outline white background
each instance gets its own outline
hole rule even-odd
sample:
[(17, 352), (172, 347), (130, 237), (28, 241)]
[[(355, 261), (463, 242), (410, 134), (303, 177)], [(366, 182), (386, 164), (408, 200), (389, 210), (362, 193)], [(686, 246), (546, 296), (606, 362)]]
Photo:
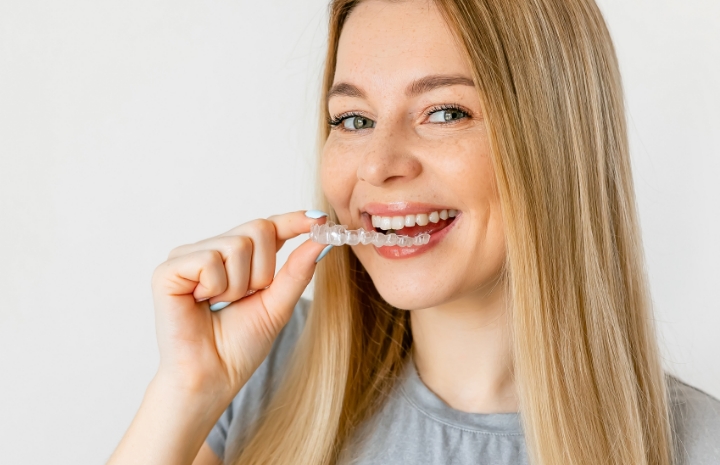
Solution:
[[(3, 463), (91, 464), (105, 462), (130, 422), (158, 362), (150, 287), (150, 274), (173, 247), (215, 235), (253, 218), (312, 206), (317, 100), (326, 35), (326, 0), (190, 1), (2, 0), (0, 8), (0, 458)], [(690, 383), (720, 397), (720, 182), (720, 2), (713, 0), (601, 0), (620, 58), (628, 104), (635, 180), (655, 305), (666, 366)], [(281, 251), (282, 261), (297, 240)]]

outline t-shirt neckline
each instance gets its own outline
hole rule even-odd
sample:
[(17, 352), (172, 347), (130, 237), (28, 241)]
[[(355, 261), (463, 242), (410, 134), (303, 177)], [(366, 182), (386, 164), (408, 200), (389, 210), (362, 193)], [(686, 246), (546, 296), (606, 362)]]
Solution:
[(427, 387), (419, 376), (410, 351), (406, 359), (401, 378), (400, 387), (403, 395), (409, 403), (431, 419), (449, 426), (479, 433), (499, 435), (523, 435), (520, 413), (516, 412), (512, 413), (475, 413), (465, 412), (452, 408)]

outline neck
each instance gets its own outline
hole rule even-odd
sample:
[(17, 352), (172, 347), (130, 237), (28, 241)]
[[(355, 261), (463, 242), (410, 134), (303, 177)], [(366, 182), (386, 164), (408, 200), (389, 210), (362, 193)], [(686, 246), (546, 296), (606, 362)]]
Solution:
[(508, 313), (506, 309), (502, 286), (496, 286), (492, 292), (481, 290), (472, 295), (435, 307), (411, 311), (410, 321), (413, 338), (412, 356), (419, 375), (425, 385), (452, 408), (465, 412), (480, 413), (497, 413), (518, 412), (518, 406), (513, 375)]

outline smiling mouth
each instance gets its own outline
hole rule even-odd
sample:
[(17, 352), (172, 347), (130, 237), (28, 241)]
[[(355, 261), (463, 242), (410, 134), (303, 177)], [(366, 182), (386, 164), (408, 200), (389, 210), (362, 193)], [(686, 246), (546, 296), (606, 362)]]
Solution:
[(371, 215), (367, 213), (363, 213), (363, 221), (367, 226), (372, 225), (375, 231), (386, 234), (393, 233), (415, 237), (422, 233), (432, 234), (443, 229), (452, 223), (458, 215), (458, 211), (453, 209), (443, 209), (423, 213), (393, 216)]

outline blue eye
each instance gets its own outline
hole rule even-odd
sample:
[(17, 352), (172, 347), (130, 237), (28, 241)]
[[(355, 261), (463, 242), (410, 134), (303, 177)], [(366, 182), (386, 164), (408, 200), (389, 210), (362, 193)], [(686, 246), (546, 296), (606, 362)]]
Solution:
[(447, 108), (437, 109), (432, 109), (430, 113), (429, 122), (438, 123), (442, 123), (451, 121), (455, 121), (469, 115), (463, 111), (458, 108), (452, 107)]

